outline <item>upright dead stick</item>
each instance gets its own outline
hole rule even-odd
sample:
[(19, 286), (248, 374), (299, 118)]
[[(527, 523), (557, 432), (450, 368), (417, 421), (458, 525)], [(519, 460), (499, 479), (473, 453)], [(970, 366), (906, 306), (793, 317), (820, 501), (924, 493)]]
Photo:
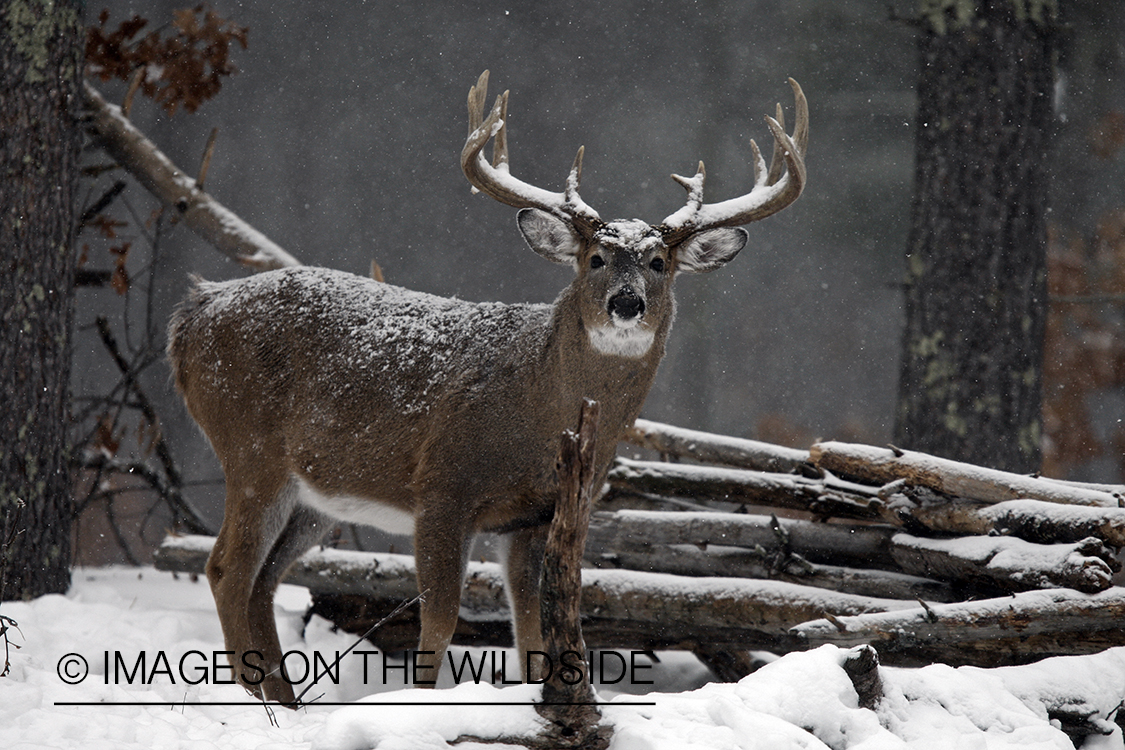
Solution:
[(608, 735), (599, 731), (600, 713), (594, 703), (595, 699), (585, 662), (586, 649), (580, 626), (581, 566), (594, 491), (593, 471), (599, 403), (586, 399), (583, 406), (577, 434), (569, 431), (563, 435), (559, 466), (560, 497), (548, 535), (544, 557), (541, 608), (545, 646), (552, 669), (543, 686), (543, 700), (538, 713), (551, 723), (550, 736), (558, 747), (605, 748), (608, 744)]

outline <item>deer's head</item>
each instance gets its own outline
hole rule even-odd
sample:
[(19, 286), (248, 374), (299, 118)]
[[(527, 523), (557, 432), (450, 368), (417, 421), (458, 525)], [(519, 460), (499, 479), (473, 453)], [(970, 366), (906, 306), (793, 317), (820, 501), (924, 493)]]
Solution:
[[(562, 193), (552, 193), (519, 180), (510, 174), (505, 125), (508, 91), (498, 97), (487, 119), (483, 116), (489, 74), (486, 70), (468, 94), (469, 134), (462, 153), (462, 169), (474, 188), (505, 204), (520, 208), (517, 224), (531, 249), (551, 261), (573, 264), (577, 275), (571, 288), (580, 288), (580, 315), (593, 347), (604, 353), (630, 357), (645, 356), (659, 327), (672, 317), (671, 282), (679, 272), (700, 273), (717, 269), (733, 259), (748, 241), (747, 231), (737, 227), (773, 215), (793, 202), (802, 192), (805, 180), (804, 156), (808, 135), (808, 107), (800, 86), (790, 78), (796, 101), (796, 124), (793, 136), (786, 134), (780, 104), (775, 118), (766, 117), (776, 145), (768, 169), (755, 141), (750, 141), (755, 163), (755, 183), (750, 193), (715, 204), (703, 204), (705, 169), (701, 161), (694, 177), (671, 176), (688, 191), (687, 204), (654, 226), (638, 219), (605, 221), (578, 194), (584, 150), (580, 147)], [(491, 165), (481, 153), (486, 143), (495, 137)]]

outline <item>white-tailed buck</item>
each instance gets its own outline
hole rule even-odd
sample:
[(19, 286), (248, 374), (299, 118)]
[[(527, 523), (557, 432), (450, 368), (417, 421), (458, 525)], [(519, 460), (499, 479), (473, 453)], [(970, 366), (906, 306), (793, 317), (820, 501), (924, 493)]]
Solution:
[[(576, 427), (583, 397), (601, 402), (595, 481), (603, 481), (620, 438), (638, 415), (661, 360), (674, 315), (672, 281), (680, 272), (708, 272), (730, 261), (744, 246), (748, 234), (737, 226), (767, 217), (794, 202), (804, 187), (808, 115), (805, 98), (795, 81), (796, 127), (791, 137), (775, 119), (766, 118), (776, 144), (769, 168), (752, 141), (756, 183), (746, 196), (705, 205), (703, 163), (694, 178), (674, 177), (688, 191), (687, 204), (654, 226), (639, 220), (605, 221), (579, 197), (582, 148), (560, 194), (524, 183), (509, 174), (505, 127), (507, 92), (484, 119), (487, 71), (469, 93), (470, 132), (461, 156), (463, 171), (474, 188), (518, 209), (518, 226), (530, 248), (547, 259), (572, 265), (577, 275), (551, 305), (474, 303), (431, 296), (344, 273), (309, 267), (278, 270), (235, 281), (198, 284), (172, 318), (168, 350), (179, 391), (221, 461), (226, 480), (225, 518), (206, 567), (226, 642), (237, 668), (244, 652), (261, 652), (267, 674), (260, 689), (265, 698), (291, 704), (295, 693), (276, 671), (281, 654), (272, 607), (274, 589), (288, 567), (339, 519), (413, 535), (419, 588), (422, 593), (420, 650), (434, 653), (421, 663), (440, 666), (456, 625), (467, 554), (475, 533), (492, 530), (507, 540), (505, 568), (517, 647), (522, 656), (541, 647), (539, 589), (542, 549), (558, 491), (556, 464), (562, 431)], [(495, 142), (491, 165), (480, 153), (492, 137)], [(261, 674), (239, 668), (254, 683)]]

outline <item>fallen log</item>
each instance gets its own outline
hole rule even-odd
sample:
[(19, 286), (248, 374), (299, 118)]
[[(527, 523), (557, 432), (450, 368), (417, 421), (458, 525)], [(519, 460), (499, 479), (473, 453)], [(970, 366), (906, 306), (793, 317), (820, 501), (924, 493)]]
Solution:
[[(950, 496), (926, 486), (910, 484), (901, 478), (880, 488), (851, 482), (829, 475), (822, 479), (741, 469), (618, 459), (609, 475), (610, 499), (625, 497), (690, 499), (695, 507), (749, 505), (810, 512), (822, 518), (838, 517), (869, 521), (880, 521), (914, 530), (928, 529), (941, 534), (1006, 534), (1037, 543), (1067, 543), (1093, 536), (1114, 547), (1125, 547), (1125, 508), (1071, 504), (1040, 500), (982, 501)], [(1062, 487), (1064, 492), (1093, 493), (1104, 501), (1110, 496), (1090, 485), (1073, 485), (1052, 481), (1052, 486)], [(847, 550), (833, 544), (831, 554), (848, 556)], [(831, 564), (850, 564), (847, 559), (819, 560)], [(699, 543), (695, 540), (665, 540), (669, 543)], [(831, 528), (821, 523), (813, 526)]]
[(591, 520), (586, 560), (597, 568), (619, 568), (693, 576), (731, 576), (780, 580), (866, 596), (899, 599), (955, 600), (954, 588), (947, 583), (900, 572), (890, 549), (890, 541), (898, 530), (888, 526), (837, 525), (756, 515), (710, 512), (663, 512), (628, 510), (596, 513)]
[(775, 473), (798, 473), (809, 467), (809, 452), (746, 439), (732, 437), (686, 429), (642, 419), (638, 419), (623, 438), (625, 442), (655, 451), (662, 455), (690, 459), (701, 462)]
[[(374, 600), (391, 600), (398, 604), (418, 595), (413, 556), (393, 553), (369, 553), (320, 547), (301, 557), (288, 571), (283, 582), (308, 588), (310, 592), (362, 596)], [(465, 586), (462, 593), (461, 616), (469, 620), (488, 620), (507, 618), (508, 605), (503, 589), (503, 578), (499, 565), (469, 560)], [(154, 554), (154, 566), (159, 570), (197, 574), (204, 574), (206, 561), (214, 542), (213, 537), (195, 535), (167, 536)]]
[(979, 536), (944, 539), (932, 539), (897, 533), (891, 540), (891, 554), (906, 573), (948, 581), (959, 581), (994, 587), (1006, 591), (1058, 588), (1073, 588), (1090, 594), (1110, 587), (1113, 572), (1121, 567), (1110, 550), (1094, 536), (1074, 543), (1044, 545), (1031, 543), (1015, 537), (995, 536)]
[(939, 661), (954, 665), (994, 666), (1025, 663), (1049, 656), (1097, 653), (1111, 647), (1125, 645), (1125, 630), (1119, 626), (1125, 613), (1125, 588), (1114, 587), (1093, 595), (1066, 589), (1030, 591), (992, 599), (946, 604), (923, 605), (914, 609), (819, 619), (795, 626), (790, 633), (811, 648), (829, 643), (846, 648), (867, 644), (874, 646), (884, 660), (915, 666)]
[(587, 548), (597, 554), (607, 554), (640, 540), (652, 544), (722, 545), (777, 550), (782, 547), (812, 562), (841, 565), (863, 565), (892, 570), (897, 566), (888, 549), (889, 540), (900, 530), (888, 525), (856, 525), (832, 524), (754, 514), (695, 511), (666, 512), (635, 510), (612, 511), (592, 514)]
[(889, 506), (898, 514), (936, 532), (982, 535), (994, 533), (1015, 536), (1030, 542), (1045, 543), (1075, 542), (1088, 537), (1097, 537), (1108, 545), (1119, 548), (1125, 547), (1125, 508), (1111, 508), (1061, 504), (1036, 500), (1012, 500), (991, 504), (937, 495), (925, 488), (916, 488), (908, 493), (909, 500), (902, 503), (889, 502)]
[(693, 545), (648, 544), (631, 542), (591, 560), (595, 567), (624, 569), (698, 577), (719, 576), (775, 580), (863, 596), (909, 600), (920, 599), (947, 602), (963, 599), (951, 584), (919, 576), (890, 571), (845, 567), (810, 562), (799, 555), (714, 545), (705, 550)]
[(732, 651), (715, 647), (709, 644), (703, 644), (691, 650), (697, 659), (710, 669), (720, 682), (737, 682), (768, 663), (749, 651), (741, 650)]
[(752, 470), (634, 460), (617, 458), (607, 478), (611, 490), (629, 493), (685, 497), (697, 502), (761, 505), (809, 512), (822, 517), (837, 516), (866, 519), (880, 519), (883, 511), (883, 501), (876, 496), (876, 489), (839, 481), (834, 487), (823, 479), (814, 479), (799, 475), (761, 472)]
[(811, 461), (818, 467), (835, 475), (873, 484), (884, 485), (899, 481), (923, 486), (949, 495), (987, 502), (999, 502), (1018, 499), (1034, 499), (1057, 503), (1114, 508), (1125, 505), (1125, 495), (1042, 478), (1010, 473), (940, 458), (923, 453), (836, 442), (814, 444), (810, 451)]
[[(730, 648), (770, 650), (781, 653), (791, 650), (797, 642), (788, 634), (791, 625), (828, 614), (850, 615), (915, 607), (911, 601), (858, 596), (789, 583), (728, 578), (696, 578), (632, 571), (583, 569), (582, 574), (582, 628), (588, 644), (592, 648), (691, 649), (703, 643)], [(307, 586), (315, 594), (358, 594), (376, 601), (390, 600), (397, 604), (417, 594), (412, 556), (319, 549), (308, 552), (293, 565), (283, 582)], [(462, 600), (461, 617), (471, 623), (506, 619), (509, 613), (498, 564), (471, 562)], [(206, 537), (167, 537), (154, 556), (157, 569), (190, 573), (202, 573), (213, 539)], [(393, 650), (374, 633), (373, 640), (382, 647)]]
[(1060, 544), (1038, 544), (1007, 536), (977, 536), (936, 540), (902, 533), (890, 526), (829, 524), (756, 515), (710, 512), (619, 511), (595, 514), (591, 522), (587, 561), (596, 566), (700, 576), (719, 575), (781, 580), (867, 596), (952, 601), (972, 593), (988, 595), (1039, 588), (1072, 587), (1089, 593), (1109, 587), (1112, 573), (1120, 568), (1111, 550), (1094, 537)]

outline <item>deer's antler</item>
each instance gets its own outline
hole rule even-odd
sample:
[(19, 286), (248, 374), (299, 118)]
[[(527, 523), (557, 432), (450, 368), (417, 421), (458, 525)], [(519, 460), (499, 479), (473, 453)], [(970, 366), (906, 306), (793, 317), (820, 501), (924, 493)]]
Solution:
[(668, 246), (676, 245), (692, 234), (711, 228), (740, 225), (763, 219), (783, 209), (798, 198), (806, 182), (804, 156), (807, 150), (808, 130), (808, 111), (807, 102), (799, 84), (790, 78), (796, 101), (796, 122), (793, 136), (786, 134), (782, 111), (779, 103), (776, 118), (767, 117), (767, 123), (774, 138), (774, 150), (768, 170), (756, 143), (751, 139), (755, 170), (755, 183), (750, 192), (739, 197), (713, 204), (703, 204), (705, 172), (703, 161), (699, 163), (697, 173), (689, 179), (676, 174), (671, 176), (689, 192), (686, 204), (658, 225)]
[[(582, 168), (583, 148), (579, 148), (563, 192), (553, 193), (524, 182), (510, 175), (506, 131), (508, 91), (499, 96), (487, 118), (483, 117), (489, 74), (486, 69), (479, 78), (477, 84), (470, 89), (468, 97), (469, 133), (461, 155), (463, 173), (476, 190), (482, 192), (503, 203), (517, 208), (534, 207), (545, 210), (556, 216), (570, 221), (580, 233), (589, 238), (604, 223), (596, 211), (582, 200), (578, 191)], [(484, 158), (482, 151), (487, 142), (494, 138), (492, 164)]]

